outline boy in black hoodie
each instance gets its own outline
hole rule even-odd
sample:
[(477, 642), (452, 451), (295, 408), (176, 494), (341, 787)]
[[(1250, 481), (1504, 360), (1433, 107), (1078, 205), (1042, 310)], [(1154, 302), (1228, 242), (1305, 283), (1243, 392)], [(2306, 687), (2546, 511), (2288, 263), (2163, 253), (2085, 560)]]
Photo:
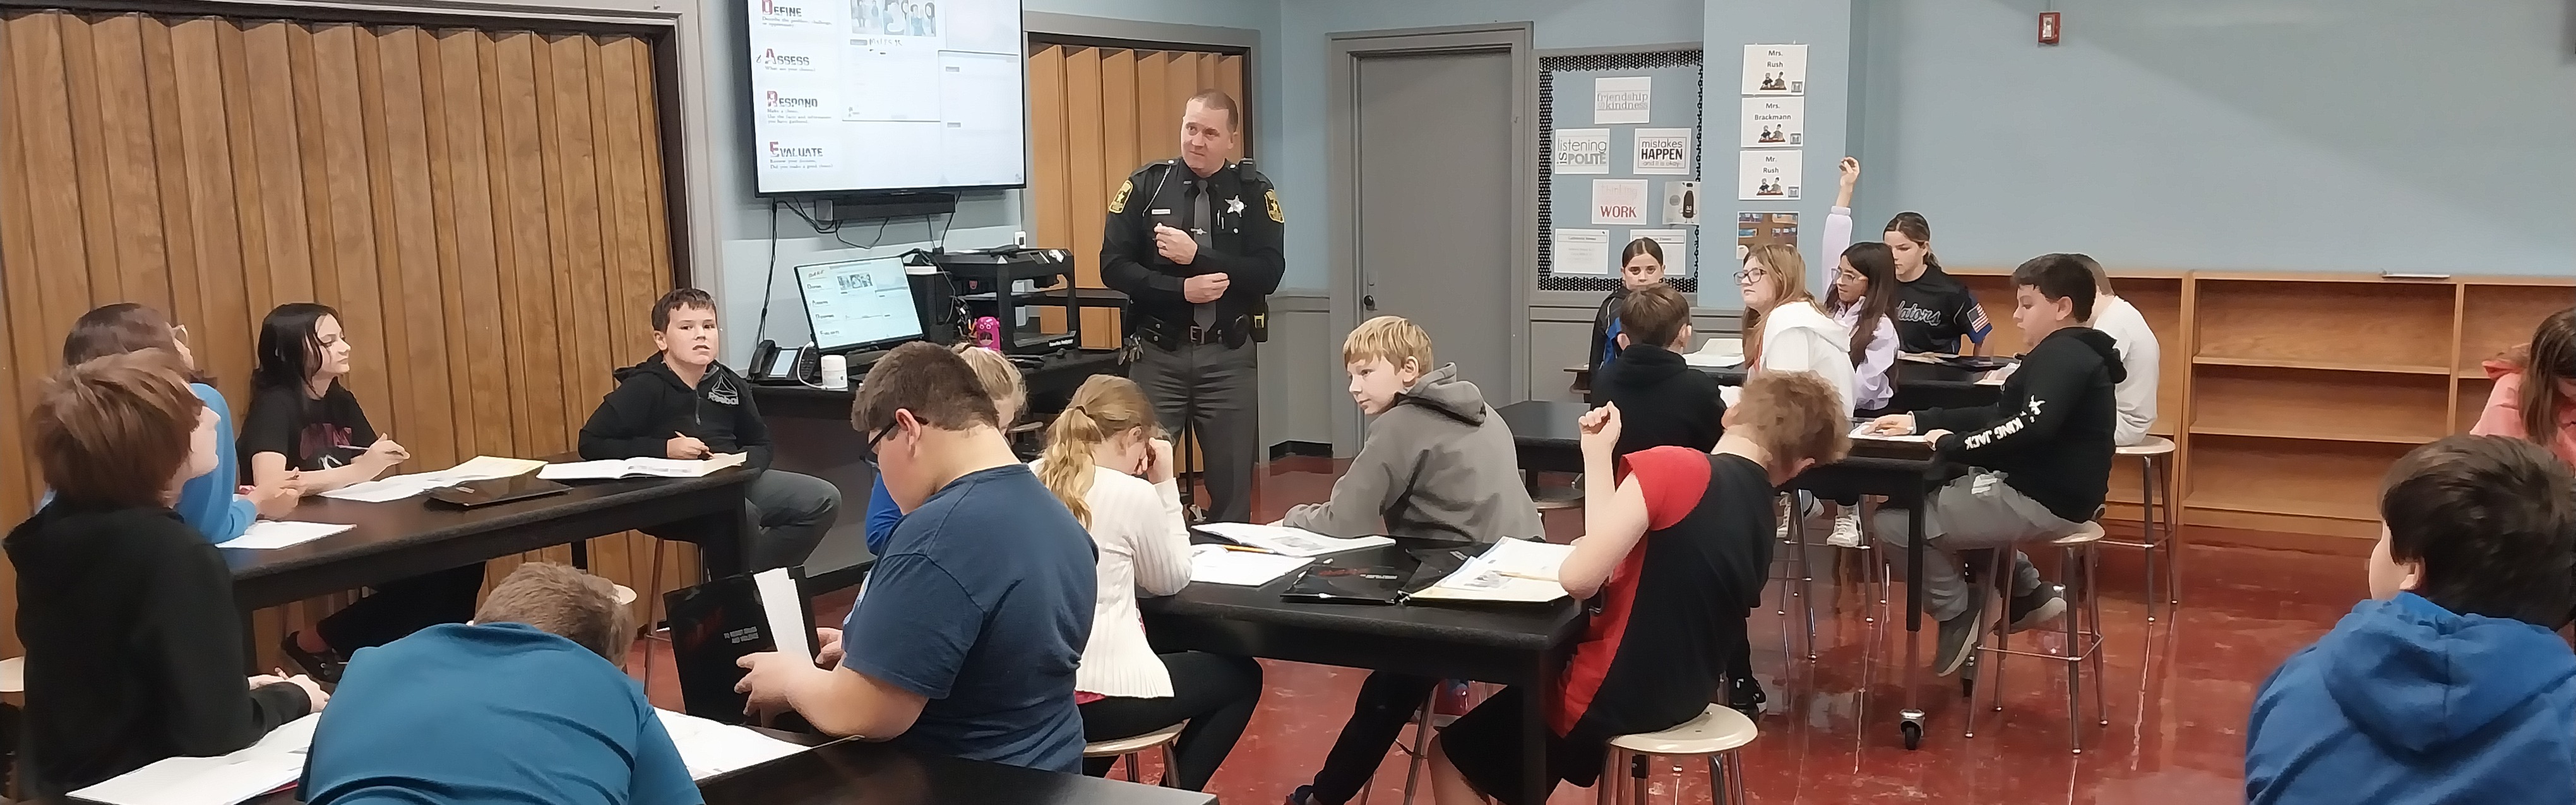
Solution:
[(1684, 446), (1704, 452), (1713, 449), (1722, 433), (1721, 421), (1725, 408), (1716, 378), (1690, 367), (1681, 354), (1692, 337), (1689, 302), (1671, 286), (1657, 284), (1630, 293), (1620, 313), (1620, 360), (1602, 366), (1592, 384), (1592, 404), (1615, 403), (1625, 414), (1627, 423), (1613, 453), (1620, 456), (1657, 446)]
[[(2065, 535), (2093, 517), (2105, 499), (2114, 450), (2115, 386), (2126, 374), (2110, 336), (2081, 324), (2090, 318), (2096, 291), (2089, 270), (2069, 255), (2053, 254), (2030, 260), (2015, 270), (2016, 318), (2030, 350), (2001, 387), (1999, 403), (1991, 407), (1925, 410), (1881, 417), (1871, 424), (1878, 434), (1922, 433), (1942, 455), (1971, 469), (1968, 474), (1933, 493), (1923, 521), (1928, 553), (1922, 567), (1926, 612), (1941, 621), (1936, 669), (1945, 676), (1963, 665), (1982, 628), (1983, 590), (1972, 589), (1962, 572), (1962, 560), (1986, 567), (1988, 550)], [(2016, 552), (2004, 628), (2015, 632), (2049, 623), (2064, 613), (2065, 601), (2054, 588), (2043, 585), (2028, 559)], [(1895, 550), (1905, 550), (1909, 535), (1904, 511), (1882, 508), (1876, 535)]]
[[(585, 460), (637, 458), (703, 459), (719, 453), (746, 453), (745, 467), (759, 473), (744, 489), (747, 503), (745, 545), (700, 543), (707, 570), (714, 578), (800, 564), (834, 522), (842, 495), (832, 484), (814, 477), (772, 469), (769, 433), (752, 399), (749, 384), (715, 359), (718, 349), (717, 313), (711, 296), (701, 289), (681, 288), (661, 296), (650, 313), (657, 353), (634, 366), (613, 371), (620, 385), (609, 393), (580, 432), (579, 451)], [(694, 540), (706, 527), (683, 524), (666, 537)]]

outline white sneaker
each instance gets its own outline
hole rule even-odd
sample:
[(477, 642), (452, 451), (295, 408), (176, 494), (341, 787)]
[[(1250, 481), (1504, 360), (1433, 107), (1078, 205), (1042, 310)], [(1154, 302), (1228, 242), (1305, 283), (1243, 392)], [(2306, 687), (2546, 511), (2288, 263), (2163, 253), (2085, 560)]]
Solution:
[(1837, 547), (1856, 548), (1860, 546), (1862, 537), (1859, 506), (1842, 506), (1826, 543)]

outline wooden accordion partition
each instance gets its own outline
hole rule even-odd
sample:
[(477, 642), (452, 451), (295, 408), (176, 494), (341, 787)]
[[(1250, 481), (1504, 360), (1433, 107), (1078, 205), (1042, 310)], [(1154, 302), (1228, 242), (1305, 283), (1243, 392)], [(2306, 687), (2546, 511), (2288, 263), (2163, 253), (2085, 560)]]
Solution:
[[(2271, 272), (2113, 272), (2113, 288), (2142, 312), (2161, 343), (2158, 419), (2150, 432), (2175, 439), (2185, 525), (2215, 527), (2214, 541), (2361, 555), (2378, 535), (2377, 497), (2383, 474), (2396, 458), (2418, 445), (2469, 430), (2492, 389), (2481, 362), (2529, 339), (2542, 318), (2576, 304), (2576, 277), (2453, 277), (2407, 279), (2360, 275)], [(1952, 272), (1972, 288), (1996, 323), (1999, 354), (2021, 351), (2007, 269), (1960, 269)], [(2140, 487), (2136, 461), (2125, 459), (2114, 470), (2110, 521), (2136, 521)], [(2305, 535), (2284, 541), (2258, 532)]]
[[(1248, 114), (1244, 56), (1209, 52), (1041, 44), (1032, 46), (1028, 59), (1029, 97), (1033, 152), (1030, 192), (1035, 212), (1033, 245), (1067, 249), (1074, 255), (1080, 287), (1101, 288), (1099, 257), (1108, 202), (1128, 176), (1145, 163), (1179, 156), (1180, 119), (1187, 98), (1205, 89), (1224, 90), (1236, 100), (1239, 112)], [(1083, 348), (1118, 347), (1120, 327), (1115, 309), (1085, 310)], [(1242, 121), (1239, 157), (1250, 154), (1251, 120)], [(1064, 332), (1059, 315), (1048, 313), (1041, 322), (1047, 332)]]
[[(649, 351), (648, 307), (674, 280), (652, 45), (635, 37), (33, 10), (0, 13), (0, 299), (7, 313), (0, 372), (0, 522), (23, 519), (43, 486), (22, 452), (21, 424), (39, 381), (58, 367), (63, 333), (87, 308), (127, 300), (161, 308), (188, 328), (196, 358), (242, 414), (258, 321), (274, 304), (315, 300), (338, 308), (355, 348), (351, 387), (377, 427), (412, 450), (404, 472), (440, 468), (479, 454), (537, 457), (572, 450), (577, 429), (612, 383), (608, 371)], [(591, 568), (643, 591), (653, 540), (629, 534), (593, 541)], [(263, 653), (272, 652), (280, 634), (337, 607), (329, 601), (296, 604), (256, 622)], [(696, 578), (695, 552), (671, 546), (662, 589)], [(488, 566), (497, 580), (521, 560), (505, 558)], [(565, 562), (568, 547), (542, 553)]]

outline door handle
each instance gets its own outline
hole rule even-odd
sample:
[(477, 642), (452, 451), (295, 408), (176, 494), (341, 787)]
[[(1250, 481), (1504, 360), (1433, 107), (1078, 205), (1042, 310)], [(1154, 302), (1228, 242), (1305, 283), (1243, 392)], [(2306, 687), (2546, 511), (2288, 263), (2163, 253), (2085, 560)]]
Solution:
[(1362, 301), (1365, 309), (1373, 312), (1377, 310), (1377, 303), (1373, 294), (1369, 295), (1364, 295)]

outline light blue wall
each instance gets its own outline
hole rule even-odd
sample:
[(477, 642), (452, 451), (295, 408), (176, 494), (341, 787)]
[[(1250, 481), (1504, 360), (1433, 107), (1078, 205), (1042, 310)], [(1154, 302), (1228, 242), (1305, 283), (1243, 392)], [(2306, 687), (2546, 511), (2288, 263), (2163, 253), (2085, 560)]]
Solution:
[(1935, 252), (1952, 265), (2008, 265), (2047, 251), (2085, 250), (2114, 267), (2483, 274), (2576, 274), (2576, 60), (2569, 57), (2572, 6), (2564, 0), (2055, 0), (2065, 24), (2064, 45), (2034, 44), (2036, 0), (1858, 0), (1866, 39), (1860, 228), (1868, 231), (1902, 208), (1922, 211), (1932, 222)]
[[(820, 235), (790, 212), (778, 212), (773, 273), (770, 202), (756, 197), (747, 160), (748, 122), (742, 114), (742, 21), (738, 13), (709, 25), (705, 62), (718, 78), (708, 100), (719, 121), (712, 142), (696, 144), (718, 156), (713, 179), (722, 204), (716, 220), (721, 266), (711, 275), (702, 269), (695, 282), (717, 294), (725, 326), (724, 360), (740, 366), (761, 337), (797, 343), (810, 336), (792, 280), (782, 279), (794, 265), (888, 255), (933, 245), (931, 225), (918, 218), (886, 224), (851, 225), (839, 237), (875, 248), (853, 249), (829, 235)], [(1253, 70), (1255, 139), (1263, 149), (1283, 140), (1279, 21), (1277, 0), (1024, 0), (1024, 10), (1153, 22), (1248, 29), (1262, 32)], [(943, 222), (946, 248), (979, 248), (1009, 243), (1016, 232), (1032, 229), (1020, 191), (988, 191), (963, 195), (952, 222)], [(765, 298), (769, 309), (768, 327), (759, 326)], [(650, 351), (649, 343), (618, 348)], [(1264, 158), (1265, 172), (1279, 172)]]
[[(1715, 213), (1792, 211), (1800, 214), (1799, 249), (1808, 266), (1809, 288), (1821, 292), (1839, 255), (1823, 255), (1823, 230), (1837, 188), (1837, 161), (1846, 154), (1852, 56), (1851, 37), (1854, 0), (1803, 0), (1799, 2), (1747, 2), (1743, 0), (1711, 0), (1706, 15), (1704, 106), (1711, 143), (1725, 146), (1708, 150), (1706, 179), (1715, 189), (1710, 202)], [(1807, 44), (1805, 144), (1802, 155), (1802, 198), (1796, 201), (1735, 201), (1738, 164), (1744, 46), (1751, 44)], [(1698, 304), (1711, 309), (1741, 310), (1741, 300), (1722, 282), (1703, 288)], [(1739, 266), (1722, 266), (1718, 260), (1703, 267), (1710, 277), (1724, 276)], [(1720, 214), (1717, 220), (1734, 221), (1733, 214)], [(1731, 239), (1732, 227), (1721, 230)]]
[(1288, 265), (1282, 287), (1318, 290), (1329, 287), (1327, 251), (1329, 239), (1320, 207), (1328, 190), (1325, 178), (1327, 101), (1331, 33), (1339, 32), (1531, 21), (1534, 46), (1541, 49), (1601, 47), (1697, 41), (1701, 27), (1701, 8), (1694, 0), (1284, 0), (1280, 3), (1284, 116), (1290, 122), (1276, 162), (1265, 162), (1264, 172), (1278, 184), (1290, 223), (1286, 237)]

